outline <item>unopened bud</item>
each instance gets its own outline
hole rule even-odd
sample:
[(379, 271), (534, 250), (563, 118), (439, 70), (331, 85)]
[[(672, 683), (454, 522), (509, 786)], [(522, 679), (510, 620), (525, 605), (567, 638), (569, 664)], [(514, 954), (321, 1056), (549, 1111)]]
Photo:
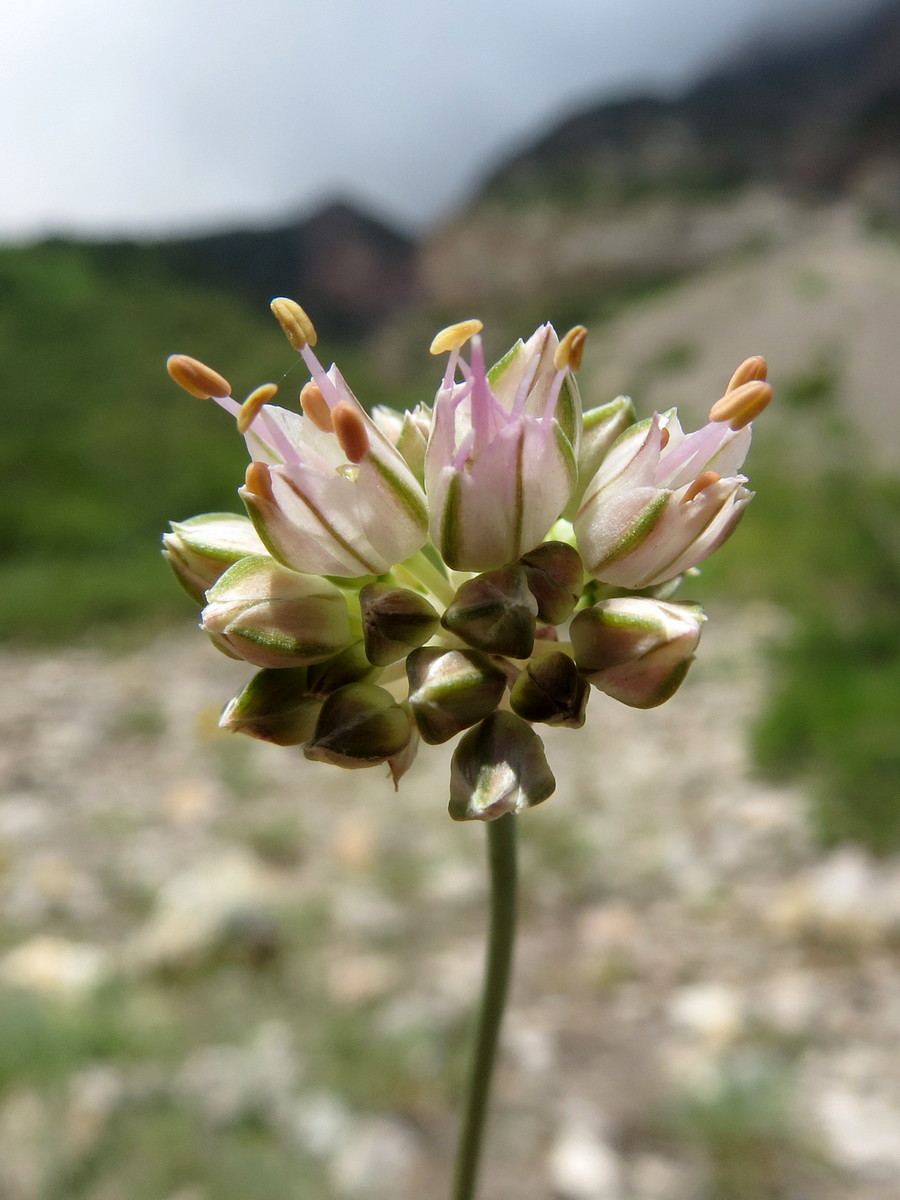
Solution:
[(219, 722), (220, 727), (283, 746), (303, 745), (312, 737), (323, 701), (307, 693), (307, 671), (305, 667), (261, 670), (226, 707)]
[(604, 601), (577, 614), (570, 625), (570, 635), (576, 663), (591, 684), (623, 703), (638, 708), (655, 707), (671, 697), (681, 684), (693, 659), (705, 616), (699, 606), (666, 602), (643, 597), (622, 597)]
[(184, 589), (196, 602), (204, 603), (205, 594), (234, 563), (249, 555), (265, 555), (265, 548), (249, 519), (242, 515), (226, 513), (211, 513), (194, 517), (184, 522), (170, 522), (171, 532), (163, 536), (163, 554)]
[(371, 663), (366, 655), (362, 638), (331, 657), (307, 667), (307, 686), (310, 693), (323, 698), (341, 687), (351, 683), (367, 681), (380, 673)]
[(491, 714), (461, 739), (452, 757), (451, 766), (449, 814), (455, 820), (492, 820), (510, 813), (515, 814), (541, 803), (555, 791), (555, 780), (547, 762), (542, 740), (527, 723), (514, 714), (501, 710)]
[(510, 703), (513, 711), (526, 720), (571, 728), (583, 727), (589, 691), (588, 683), (571, 658), (561, 651), (552, 651), (530, 661), (521, 673), (510, 691)]
[(462, 730), (475, 724), (495, 709), (502, 698), (506, 682), (506, 673), (486, 655), (474, 650), (444, 650), (434, 647), (423, 647), (408, 654), (406, 665), (409, 684), (409, 703), (423, 740), (430, 744), (441, 744)]
[(583, 414), (581, 438), (578, 447), (578, 481), (566, 511), (570, 514), (574, 514), (587, 487), (601, 466), (609, 451), (620, 435), (637, 420), (632, 400), (626, 396), (619, 396), (608, 404), (589, 410)]
[(520, 562), (525, 570), (528, 587), (537, 602), (537, 619), (556, 626), (567, 620), (572, 613), (581, 594), (584, 582), (584, 570), (580, 556), (575, 548), (563, 542), (554, 541), (543, 543), (521, 558)]
[(307, 758), (353, 769), (386, 762), (403, 751), (411, 738), (411, 728), (408, 714), (385, 689), (366, 683), (351, 683), (337, 690), (326, 699), (320, 712), (312, 738), (304, 751)]
[(527, 658), (532, 652), (539, 604), (528, 588), (528, 579), (524, 567), (515, 564), (481, 574), (463, 583), (442, 618), (442, 625), (473, 647), (488, 653), (506, 655), (515, 658)]
[(207, 593), (207, 605), (201, 616), (202, 627), (243, 659), (261, 667), (284, 667), (308, 664), (327, 659), (346, 647), (353, 640), (347, 603), (339, 589), (323, 578), (297, 573), (266, 557), (247, 557), (232, 566)]
[(377, 582), (365, 585), (359, 592), (366, 655), (371, 663), (383, 667), (405, 657), (410, 650), (422, 646), (432, 637), (439, 627), (439, 617), (432, 605), (417, 592)]

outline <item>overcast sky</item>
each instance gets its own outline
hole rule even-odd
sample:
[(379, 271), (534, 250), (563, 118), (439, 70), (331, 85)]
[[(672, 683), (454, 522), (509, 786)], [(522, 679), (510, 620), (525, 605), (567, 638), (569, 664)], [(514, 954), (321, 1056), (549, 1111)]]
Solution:
[(339, 191), (410, 227), (425, 225), (456, 204), (495, 161), (576, 106), (635, 87), (676, 89), (741, 44), (790, 20), (818, 24), (838, 11), (860, 10), (857, 0), (459, 0), (136, 0), (0, 0), (0, 240), (11, 241), (52, 232), (100, 235), (116, 233), (152, 234), (272, 221), (303, 210)]

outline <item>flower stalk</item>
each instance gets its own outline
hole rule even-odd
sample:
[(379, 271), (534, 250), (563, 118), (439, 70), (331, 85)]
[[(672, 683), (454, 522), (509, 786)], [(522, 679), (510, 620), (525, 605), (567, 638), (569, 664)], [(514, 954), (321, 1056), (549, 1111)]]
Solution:
[(482, 991), (478, 1015), (476, 1037), (459, 1140), (451, 1200), (474, 1200), (485, 1130), (493, 1072), (501, 1027), (510, 983), (517, 917), (517, 819), (513, 812), (487, 823), (490, 902), (489, 928)]

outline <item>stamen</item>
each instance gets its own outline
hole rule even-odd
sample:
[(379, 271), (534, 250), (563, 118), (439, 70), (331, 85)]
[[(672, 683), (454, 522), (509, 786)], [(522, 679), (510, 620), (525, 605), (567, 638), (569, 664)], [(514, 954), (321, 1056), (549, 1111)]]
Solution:
[(440, 331), (434, 338), (430, 347), (430, 353), (436, 357), (446, 352), (461, 349), (471, 337), (483, 330), (483, 323), (477, 319), (470, 319), (449, 326)]
[(331, 412), (335, 433), (342, 449), (352, 463), (360, 463), (369, 449), (369, 438), (364, 417), (354, 405), (347, 401), (340, 401)]
[(271, 301), (270, 308), (279, 323), (289, 342), (296, 350), (301, 351), (306, 345), (315, 346), (317, 342), (317, 333), (313, 324), (303, 308), (295, 301), (286, 297), (277, 297)]
[(277, 394), (278, 388), (275, 384), (269, 383), (258, 386), (243, 403), (237, 415), (237, 426), (239, 433), (245, 434), (257, 416), (264, 405), (268, 403)]
[(747, 425), (769, 405), (773, 394), (771, 386), (763, 380), (755, 379), (742, 384), (728, 392), (713, 405), (709, 414), (710, 422), (726, 422), (732, 430), (740, 430)]
[(319, 385), (311, 379), (302, 389), (300, 395), (300, 405), (305, 416), (322, 432), (329, 433), (334, 432), (334, 426), (331, 412)]
[(245, 489), (265, 501), (274, 503), (275, 501), (268, 465), (264, 463), (255, 461), (248, 464), (245, 476)]
[(191, 395), (201, 399), (231, 396), (231, 385), (220, 374), (200, 361), (189, 356), (181, 354), (173, 354), (167, 360), (167, 370), (173, 380)]
[(667, 445), (670, 439), (671, 434), (667, 426), (662, 426), (660, 429), (660, 448), (664, 449)]
[(681, 503), (686, 503), (692, 500), (704, 490), (716, 483), (720, 480), (721, 476), (714, 471), (708, 470), (699, 475), (689, 486), (681, 499)]
[(750, 381), (767, 379), (767, 362), (763, 356), (751, 356), (743, 361), (734, 372), (725, 390), (726, 394)]
[(554, 365), (558, 371), (569, 369), (573, 371), (579, 370), (581, 365), (584, 346), (588, 332), (587, 328), (582, 325), (577, 325), (570, 330), (559, 343), (554, 356)]

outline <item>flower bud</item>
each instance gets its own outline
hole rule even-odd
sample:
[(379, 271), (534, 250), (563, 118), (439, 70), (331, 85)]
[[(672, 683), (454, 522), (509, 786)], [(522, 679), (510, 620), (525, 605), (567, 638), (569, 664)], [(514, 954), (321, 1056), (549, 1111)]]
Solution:
[(353, 638), (347, 601), (335, 585), (317, 576), (299, 574), (266, 557), (245, 557), (230, 568), (208, 592), (206, 606), (201, 615), (202, 628), (240, 657), (258, 666), (271, 668), (303, 665), (328, 659), (349, 645)]
[(501, 654), (516, 658), (527, 658), (531, 653), (534, 641), (538, 604), (529, 589), (525, 568), (514, 564), (494, 571), (484, 573), (463, 583), (441, 619), (441, 624), (470, 645), (486, 653)]
[(170, 522), (171, 532), (163, 535), (163, 554), (184, 589), (196, 602), (204, 603), (206, 591), (213, 586), (225, 571), (240, 559), (249, 555), (265, 555), (265, 548), (249, 519), (242, 515), (226, 513), (210, 513), (190, 518), (185, 522)]
[(439, 617), (431, 604), (420, 593), (378, 582), (365, 585), (359, 592), (366, 655), (371, 663), (383, 667), (405, 657), (411, 649), (420, 647), (430, 639), (439, 627)]
[(636, 415), (630, 397), (622, 395), (608, 404), (589, 410), (583, 414), (583, 422), (578, 457), (578, 481), (573, 495), (566, 513), (574, 514), (587, 486), (596, 474), (613, 444), (626, 429), (636, 421)]
[(502, 697), (506, 682), (506, 673), (486, 655), (475, 650), (445, 650), (435, 647), (426, 647), (411, 651), (406, 662), (409, 685), (409, 703), (423, 740), (430, 744), (442, 743), (479, 721), (495, 709)]
[(384, 406), (376, 406), (371, 413), (373, 421), (400, 453), (420, 484), (424, 483), (425, 456), (432, 417), (431, 408), (420, 403), (412, 412), (408, 411), (401, 414)]
[(654, 708), (671, 697), (681, 684), (693, 659), (705, 616), (698, 605), (672, 603), (634, 596), (610, 599), (577, 613), (571, 624), (570, 635), (576, 663), (592, 685), (623, 703), (636, 708)]
[(391, 760), (405, 749), (411, 737), (411, 728), (408, 714), (385, 689), (366, 683), (351, 683), (335, 691), (324, 701), (311, 739), (304, 751), (306, 758), (352, 769), (375, 765)]
[(321, 700), (307, 693), (307, 667), (277, 669), (265, 669), (256, 674), (242, 691), (226, 707), (219, 722), (220, 727), (284, 746), (302, 745), (311, 738), (322, 706)]
[(510, 691), (510, 703), (513, 711), (526, 720), (571, 728), (583, 727), (589, 691), (588, 683), (571, 658), (561, 651), (552, 651), (530, 661), (521, 673)]
[(307, 667), (307, 686), (310, 693), (322, 698), (350, 683), (367, 681), (380, 674), (379, 669), (372, 664), (366, 655), (362, 639), (358, 639), (334, 656)]
[(584, 581), (584, 571), (580, 556), (573, 547), (562, 542), (544, 542), (519, 560), (525, 569), (529, 589), (537, 602), (539, 619), (552, 625), (557, 625), (567, 620), (572, 613), (581, 594)]
[(452, 757), (451, 766), (449, 814), (455, 820), (492, 820), (509, 813), (518, 813), (543, 801), (555, 791), (555, 780), (548, 765), (541, 739), (529, 725), (515, 714), (500, 710), (492, 713), (461, 739)]

